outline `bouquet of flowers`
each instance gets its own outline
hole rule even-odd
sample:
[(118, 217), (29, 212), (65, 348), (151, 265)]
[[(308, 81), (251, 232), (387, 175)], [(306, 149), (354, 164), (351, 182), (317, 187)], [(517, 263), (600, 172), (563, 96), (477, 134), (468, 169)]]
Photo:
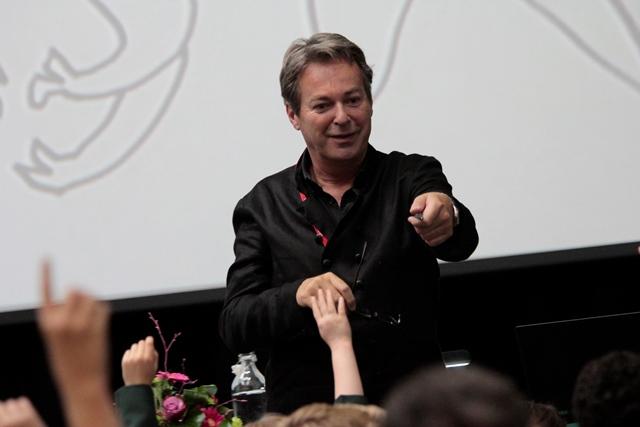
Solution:
[(228, 402), (220, 403), (216, 397), (217, 388), (214, 384), (195, 386), (196, 380), (192, 380), (185, 374), (181, 372), (170, 372), (167, 367), (168, 361), (168, 352), (180, 334), (176, 332), (168, 345), (161, 331), (158, 321), (149, 313), (150, 318), (154, 324), (163, 346), (164, 366), (164, 371), (158, 371), (152, 383), (152, 388), (155, 402), (158, 425), (162, 427), (242, 427), (242, 421), (237, 417), (233, 417), (233, 410), (225, 406)]

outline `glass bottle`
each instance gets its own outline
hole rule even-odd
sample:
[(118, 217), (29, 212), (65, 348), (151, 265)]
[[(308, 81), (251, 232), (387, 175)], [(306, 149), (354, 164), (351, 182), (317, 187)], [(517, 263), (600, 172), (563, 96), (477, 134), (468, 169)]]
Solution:
[(232, 372), (235, 376), (232, 382), (231, 389), (233, 401), (234, 414), (242, 420), (244, 424), (257, 420), (263, 416), (266, 411), (266, 396), (265, 379), (262, 373), (258, 369), (256, 365), (257, 358), (254, 352), (238, 354), (238, 363), (232, 366)]

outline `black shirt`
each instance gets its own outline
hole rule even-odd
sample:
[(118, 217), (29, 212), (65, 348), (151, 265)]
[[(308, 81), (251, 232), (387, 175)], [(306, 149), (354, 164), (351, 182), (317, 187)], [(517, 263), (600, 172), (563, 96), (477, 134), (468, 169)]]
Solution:
[(328, 209), (321, 189), (304, 175), (304, 154), (296, 166), (288, 168), (259, 182), (237, 205), (233, 217), (236, 260), (228, 271), (226, 297), (220, 320), (220, 331), (224, 342), (234, 352), (265, 350), (269, 359), (266, 372), (269, 411), (289, 412), (306, 403), (318, 401), (333, 402), (333, 382), (329, 349), (320, 337), (310, 309), (298, 306), (295, 299), (296, 291), (304, 279), (332, 271), (352, 287), (360, 314), (350, 315), (354, 345), (366, 395), (372, 403), (378, 403), (386, 391), (400, 378), (419, 366), (440, 359), (436, 329), (439, 270), (436, 257), (451, 262), (467, 258), (477, 246), (478, 238), (473, 217), (467, 208), (456, 199), (460, 220), (452, 237), (434, 249), (422, 241), (407, 220), (411, 203), (420, 194), (435, 191), (454, 196), (438, 161), (432, 157), (397, 153), (383, 154), (370, 146), (351, 193), (342, 208)]

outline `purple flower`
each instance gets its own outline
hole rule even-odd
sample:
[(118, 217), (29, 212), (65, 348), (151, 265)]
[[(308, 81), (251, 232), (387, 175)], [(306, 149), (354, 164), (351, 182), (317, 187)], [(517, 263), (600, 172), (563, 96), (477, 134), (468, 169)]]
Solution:
[(172, 422), (180, 420), (185, 413), (187, 408), (185, 403), (180, 397), (176, 396), (169, 396), (164, 399), (162, 406), (162, 412), (164, 417), (167, 421)]

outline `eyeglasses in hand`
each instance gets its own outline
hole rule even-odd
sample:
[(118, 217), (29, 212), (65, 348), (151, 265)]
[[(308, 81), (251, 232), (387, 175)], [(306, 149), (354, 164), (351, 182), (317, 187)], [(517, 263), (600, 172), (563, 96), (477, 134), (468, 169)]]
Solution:
[[(398, 326), (401, 322), (401, 314), (399, 313), (395, 315), (386, 314), (364, 308), (360, 308), (357, 304), (356, 309), (351, 312), (352, 313), (364, 317), (364, 318), (376, 320), (394, 326)], [(361, 253), (358, 266), (356, 272), (353, 282), (352, 287), (353, 288), (360, 286), (359, 277), (361, 269), (364, 259), (367, 247), (367, 242), (365, 240)]]

